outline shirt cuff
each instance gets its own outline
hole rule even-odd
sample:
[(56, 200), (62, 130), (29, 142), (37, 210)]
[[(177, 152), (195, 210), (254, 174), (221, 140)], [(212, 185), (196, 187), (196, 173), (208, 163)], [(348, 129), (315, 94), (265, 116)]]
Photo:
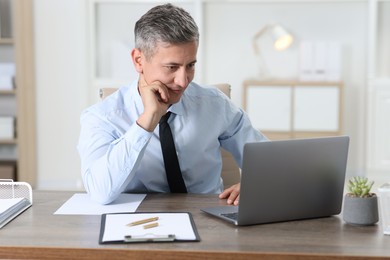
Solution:
[(153, 132), (149, 132), (144, 129), (141, 127), (136, 123), (132, 125), (132, 126), (126, 133), (123, 137), (125, 139), (131, 143), (132, 143), (132, 149), (136, 151), (140, 152), (149, 141), (151, 138), (153, 134)]

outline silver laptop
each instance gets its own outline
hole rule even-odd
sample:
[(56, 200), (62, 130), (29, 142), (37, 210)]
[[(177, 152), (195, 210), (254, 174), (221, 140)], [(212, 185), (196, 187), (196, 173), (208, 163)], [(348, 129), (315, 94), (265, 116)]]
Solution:
[(349, 137), (345, 136), (332, 137), (249, 143), (244, 146), (244, 152), (241, 182), (239, 206), (223, 206), (200, 209), (203, 211), (231, 222), (236, 225), (248, 225), (324, 217), (339, 214), (341, 210), (349, 143)]

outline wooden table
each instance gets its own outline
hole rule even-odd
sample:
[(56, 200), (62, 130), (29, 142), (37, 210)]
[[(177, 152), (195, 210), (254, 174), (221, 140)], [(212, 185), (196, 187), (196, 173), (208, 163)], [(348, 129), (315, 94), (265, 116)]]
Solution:
[(100, 225), (100, 216), (86, 215), (52, 215), (56, 210), (72, 196), (73, 192), (56, 192), (34, 191), (34, 205), (0, 230), (0, 258), (30, 258), (46, 259), (50, 258), (83, 259), (203, 259), (271, 259), (327, 259), (331, 258), (340, 259), (381, 259), (390, 258), (390, 236), (383, 235), (379, 225), (364, 227), (352, 226), (344, 224), (340, 216), (317, 219), (241, 227), (237, 227), (203, 213), (199, 209), (207, 206), (224, 205), (225, 201), (218, 199), (217, 195), (171, 194), (149, 194), (141, 204), (137, 211), (143, 212), (162, 211), (174, 212), (187, 211), (192, 213), (201, 241), (196, 242), (154, 243), (99, 245), (98, 240)]

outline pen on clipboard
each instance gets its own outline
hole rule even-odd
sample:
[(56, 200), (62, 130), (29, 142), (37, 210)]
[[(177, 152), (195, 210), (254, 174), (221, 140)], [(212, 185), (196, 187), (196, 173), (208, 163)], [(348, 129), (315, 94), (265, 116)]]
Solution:
[(151, 218), (143, 219), (138, 221), (132, 222), (126, 225), (128, 226), (132, 226), (139, 225), (151, 222), (156, 221), (160, 218), (157, 217), (153, 217)]
[(153, 222), (155, 223), (151, 223), (143, 226), (144, 229), (147, 229), (159, 226), (159, 223), (157, 222)]

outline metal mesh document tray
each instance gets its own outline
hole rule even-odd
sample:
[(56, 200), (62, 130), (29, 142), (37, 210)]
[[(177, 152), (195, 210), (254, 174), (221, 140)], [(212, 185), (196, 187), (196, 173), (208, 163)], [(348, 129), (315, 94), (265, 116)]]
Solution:
[(0, 179), (0, 199), (21, 198), (26, 198), (30, 200), (31, 204), (33, 203), (32, 190), (31, 185), (25, 182), (15, 182), (12, 180), (4, 179)]

